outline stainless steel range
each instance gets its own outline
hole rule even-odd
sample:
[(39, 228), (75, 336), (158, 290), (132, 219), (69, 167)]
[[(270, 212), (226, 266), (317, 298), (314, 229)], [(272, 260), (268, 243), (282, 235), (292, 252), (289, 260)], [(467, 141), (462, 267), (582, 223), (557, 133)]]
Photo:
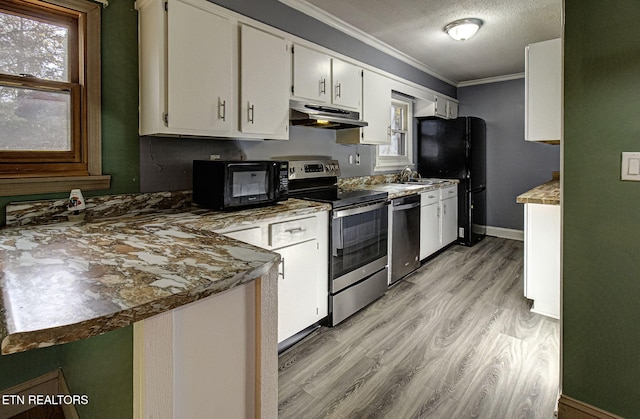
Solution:
[(388, 192), (357, 190), (342, 191), (337, 186), (337, 178), (340, 174), (340, 168), (337, 160), (289, 160), (289, 197), (330, 203), (333, 208), (330, 220), (330, 248), (331, 260), (329, 268), (329, 326), (336, 325), (383, 295), (387, 289), (388, 269), (387, 243), (388, 239)]

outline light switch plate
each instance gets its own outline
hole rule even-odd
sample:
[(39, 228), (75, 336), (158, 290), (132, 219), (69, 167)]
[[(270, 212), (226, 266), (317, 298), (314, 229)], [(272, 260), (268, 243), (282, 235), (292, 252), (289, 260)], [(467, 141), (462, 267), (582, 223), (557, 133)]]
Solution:
[(621, 180), (640, 181), (640, 152), (622, 152), (621, 173)]

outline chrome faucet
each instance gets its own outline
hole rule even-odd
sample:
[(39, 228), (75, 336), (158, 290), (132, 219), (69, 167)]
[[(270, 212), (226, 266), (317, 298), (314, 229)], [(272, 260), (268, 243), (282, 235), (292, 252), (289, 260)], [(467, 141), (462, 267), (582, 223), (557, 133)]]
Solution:
[(407, 182), (411, 180), (414, 176), (414, 172), (410, 166), (406, 166), (400, 173), (400, 182)]

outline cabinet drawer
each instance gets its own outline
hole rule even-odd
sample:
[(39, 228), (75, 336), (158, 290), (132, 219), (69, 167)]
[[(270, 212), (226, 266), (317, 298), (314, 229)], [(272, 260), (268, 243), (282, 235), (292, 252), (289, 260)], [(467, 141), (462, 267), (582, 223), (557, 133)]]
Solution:
[(277, 223), (273, 223), (269, 225), (269, 245), (272, 247), (277, 247), (311, 239), (316, 236), (316, 228), (317, 222), (315, 217), (310, 217), (296, 220)]
[(442, 200), (453, 197), (457, 196), (458, 189), (457, 185), (452, 186), (446, 187), (441, 189), (441, 198)]
[(440, 191), (437, 189), (436, 189), (424, 192), (421, 193), (421, 206), (424, 206), (439, 202), (440, 198)]

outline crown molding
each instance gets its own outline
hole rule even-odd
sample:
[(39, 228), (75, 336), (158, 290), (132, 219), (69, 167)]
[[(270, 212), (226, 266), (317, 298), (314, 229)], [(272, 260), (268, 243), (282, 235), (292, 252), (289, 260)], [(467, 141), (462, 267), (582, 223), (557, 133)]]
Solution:
[(526, 73), (515, 73), (513, 74), (493, 77), (471, 80), (457, 83), (458, 88), (471, 86), (485, 84), (500, 82), (518, 79), (524, 78)]
[(442, 81), (457, 87), (459, 83), (442, 75), (424, 63), (383, 42), (348, 23), (304, 0), (277, 0), (280, 2), (338, 30), (375, 48), (386, 54), (406, 63)]

